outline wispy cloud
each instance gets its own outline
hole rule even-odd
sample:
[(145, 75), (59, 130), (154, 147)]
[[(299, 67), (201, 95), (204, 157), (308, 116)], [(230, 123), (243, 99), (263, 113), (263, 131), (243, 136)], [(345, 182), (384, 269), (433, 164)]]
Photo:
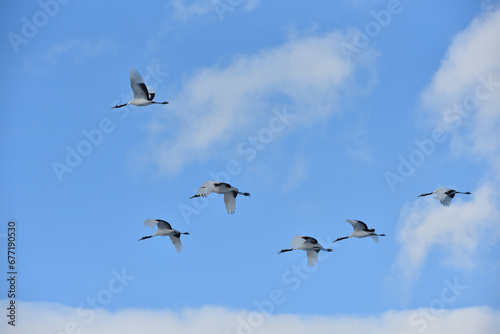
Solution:
[(500, 239), (500, 212), (498, 205), (500, 198), (500, 192), (492, 185), (484, 185), (474, 191), (472, 196), (462, 199), (458, 195), (453, 199), (452, 206), (446, 208), (432, 198), (420, 198), (402, 209), (397, 237), (397, 241), (402, 246), (396, 264), (395, 269), (402, 274), (402, 280), (410, 284), (415, 280), (429, 253), (434, 247), (443, 250), (445, 261), (448, 265), (463, 269), (470, 269), (474, 268), (476, 254), (481, 251), (480, 243), (486, 248)]
[(83, 64), (86, 61), (97, 57), (102, 54), (109, 53), (116, 53), (118, 48), (115, 42), (102, 38), (96, 41), (88, 40), (84, 41), (73, 39), (63, 42), (53, 46), (46, 51), (43, 58), (49, 62), (56, 63), (61, 60), (62, 57), (67, 57), (79, 65)]
[(178, 20), (185, 21), (191, 18), (196, 17), (202, 16), (213, 12), (213, 6), (212, 1), (208, 0), (202, 1), (196, 1), (189, 3), (185, 0), (175, 0), (170, 3), (173, 8), (173, 17)]
[[(478, 333), (489, 334), (496, 333), (500, 324), (500, 312), (484, 307), (475, 307), (452, 310), (426, 308), (422, 309), (399, 311), (390, 311), (377, 316), (338, 315), (332, 316), (306, 316), (286, 314), (274, 314), (258, 311), (236, 311), (218, 307), (206, 307), (198, 309), (187, 309), (181, 312), (175, 312), (168, 310), (129, 309), (112, 312), (104, 310), (88, 310), (47, 303), (33, 303), (19, 302), (23, 315), (14, 328), (7, 328), (6, 333), (52, 333), (67, 332), (95, 334), (114, 333), (122, 334), (143, 332), (152, 333), (161, 333), (194, 334), (204, 333), (208, 334), (241, 333), (284, 333), (295, 334), (307, 332), (320, 333), (336, 332), (341, 333), (405, 333), (424, 332), (428, 334), (440, 334), (444, 331), (460, 334)], [(87, 314), (96, 311), (95, 317), (90, 319)], [(2, 327), (7, 326), (4, 320)]]
[(97, 58), (109, 54), (117, 54), (119, 47), (113, 40), (102, 38), (97, 40), (86, 39), (88, 40), (69, 39), (59, 43), (51, 45), (42, 53), (24, 58), (23, 69), (25, 73), (34, 76), (45, 75), (65, 63), (80, 65)]
[(363, 161), (368, 162), (373, 160), (372, 154), (372, 150), (366, 137), (366, 131), (363, 129), (350, 133), (347, 138), (347, 142), (345, 145), (346, 149), (350, 156), (356, 159)]
[(302, 157), (297, 157), (291, 168), (289, 172), (288, 177), (283, 187), (283, 191), (288, 192), (294, 189), (303, 181), (307, 178), (307, 172), (308, 164), (306, 160)]
[[(346, 59), (339, 47), (344, 36), (338, 33), (330, 33), (322, 36), (309, 36), (293, 39), (279, 46), (251, 55), (241, 55), (234, 58), (229, 64), (202, 69), (185, 82), (183, 89), (169, 106), (170, 111), (175, 113), (176, 131), (163, 133), (150, 140), (156, 145), (148, 148), (151, 155), (149, 160), (158, 164), (161, 172), (169, 174), (175, 174), (188, 163), (217, 155), (217, 147), (241, 139), (269, 120), (276, 104), (286, 105), (289, 112), (295, 115), (294, 124), (306, 124), (327, 118), (337, 110), (340, 93), (352, 87), (356, 70), (368, 58), (360, 58), (356, 63)], [(172, 118), (167, 120), (157, 119), (158, 122), (171, 124)]]
[(452, 148), (459, 152), (465, 152), (490, 159), (497, 156), (500, 150), (500, 97), (500, 41), (497, 37), (497, 33), (500, 29), (500, 6), (486, 8), (484, 13), (479, 16), (463, 31), (454, 38), (440, 67), (422, 96), (423, 105), (427, 116), (431, 114), (434, 125), (443, 128), (452, 135)]
[(435, 247), (442, 249), (447, 263), (456, 267), (467, 269), (473, 268), (474, 258), (480, 244), (490, 244), (500, 238), (500, 155), (500, 64), (500, 41), (496, 36), (500, 28), (500, 6), (489, 7), (464, 30), (454, 38), (440, 67), (422, 96), (423, 114), (433, 116), (431, 127), (442, 130), (451, 137), (450, 148), (460, 156), (485, 163), (486, 171), (475, 189), (469, 189), (474, 194), (466, 201), (457, 196), (449, 208), (442, 207), (437, 201), (419, 199), (408, 205), (401, 211), (398, 238), (401, 249), (395, 268), (401, 272), (405, 282), (410, 284), (417, 277), (431, 249)]
[(255, 9), (259, 3), (260, 0), (244, 0), (238, 1), (216, 0), (197, 0), (193, 1), (181, 0), (175, 0), (170, 4), (173, 8), (173, 18), (181, 21), (185, 21), (207, 15), (211, 14), (216, 15), (221, 11), (233, 11), (237, 8), (246, 11), (251, 11)]

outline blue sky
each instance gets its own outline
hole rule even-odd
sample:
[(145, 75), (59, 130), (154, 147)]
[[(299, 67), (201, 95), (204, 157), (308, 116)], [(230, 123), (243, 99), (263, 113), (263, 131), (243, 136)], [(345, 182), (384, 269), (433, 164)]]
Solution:
[[(18, 317), (16, 329), (1, 322), (7, 332), (48, 333), (160, 332), (167, 328), (176, 333), (263, 333), (337, 330), (341, 332), (441, 333), (443, 327), (458, 333), (495, 333), (499, 324), (500, 156), (500, 3), (496, 1), (397, 1), (277, 2), (254, 0), (120, 2), (119, 6), (113, 3), (44, 0), (5, 4), (1, 21), (4, 101), (0, 129), (2, 143), (1, 242), (6, 252), (7, 222), (17, 222)], [(133, 66), (157, 92), (155, 101), (170, 101), (169, 105), (109, 109), (131, 99), (128, 71)], [(212, 194), (207, 200), (189, 199), (206, 180), (226, 181), (252, 197), (238, 197), (235, 215), (227, 215), (221, 195)], [(334, 252), (321, 254), (316, 268), (308, 268), (304, 251), (275, 255), (297, 235), (313, 236)], [(178, 254), (168, 238), (137, 239), (154, 232), (142, 225), (149, 218), (161, 218), (191, 235), (182, 236), (183, 250)], [(353, 230), (345, 219), (359, 219), (386, 236), (377, 245), (369, 238), (330, 243)], [(430, 197), (416, 198), (441, 186), (473, 193), (455, 197), (449, 208)]]

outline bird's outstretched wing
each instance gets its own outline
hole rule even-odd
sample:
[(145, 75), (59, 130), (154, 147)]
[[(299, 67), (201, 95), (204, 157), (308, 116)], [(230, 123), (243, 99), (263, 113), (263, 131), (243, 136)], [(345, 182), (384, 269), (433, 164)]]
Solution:
[(155, 219), (158, 221), (158, 228), (161, 229), (168, 229), (172, 230), (172, 229), (171, 225), (167, 222), (163, 220), (159, 219)]
[(235, 192), (231, 191), (231, 192), (224, 193), (224, 200), (227, 212), (229, 213), (227, 214), (233, 214), (235, 211), (235, 203), (237, 192)]
[(152, 227), (157, 226), (158, 221), (155, 219), (148, 219), (144, 222), (144, 226), (145, 226), (149, 228), (154, 228)]
[(176, 249), (177, 252), (179, 253), (182, 249), (182, 244), (180, 238), (180, 233), (176, 233), (178, 234), (172, 235), (173, 234), (169, 235), (169, 236)]
[(317, 263), (319, 250), (313, 249), (309, 250), (307, 250), (307, 255), (308, 263), (309, 267), (314, 267), (316, 264)]
[(147, 88), (144, 82), (142, 77), (137, 70), (131, 68), (129, 72), (130, 77), (130, 81), (131, 87), (133, 91), (134, 97), (136, 99), (141, 99), (148, 100), (150, 96)]
[(196, 195), (198, 196), (205, 197), (209, 194), (213, 192), (215, 188), (215, 183), (218, 183), (214, 181), (206, 181), (198, 190)]
[(440, 199), (441, 204), (444, 206), (450, 206), (452, 198), (451, 196), (447, 196), (443, 199)]
[(294, 237), (290, 243), (290, 245), (292, 248), (293, 249), (300, 249), (302, 245), (306, 242), (307, 238), (309, 238), (310, 237), (306, 237), (299, 235), (298, 235)]
[(318, 244), (318, 241), (314, 238), (306, 236), (301, 237), (304, 239), (304, 243), (308, 243), (314, 245)]
[(353, 229), (356, 230), (360, 231), (364, 231), (368, 230), (368, 229), (367, 225), (363, 222), (358, 220), (354, 220), (346, 219), (347, 222), (352, 225)]
[(455, 194), (451, 189), (442, 188), (441, 187), (437, 193), (435, 198), (438, 199), (443, 206), (449, 206), (451, 203), (451, 201)]
[(148, 86), (147, 89), (149, 93), (149, 95), (148, 100), (152, 101), (154, 98), (156, 93), (155, 89), (151, 86)]
[(158, 226), (159, 229), (172, 229), (171, 225), (167, 222), (163, 220), (157, 219), (149, 219), (145, 221), (144, 224), (146, 227), (151, 228), (155, 226)]

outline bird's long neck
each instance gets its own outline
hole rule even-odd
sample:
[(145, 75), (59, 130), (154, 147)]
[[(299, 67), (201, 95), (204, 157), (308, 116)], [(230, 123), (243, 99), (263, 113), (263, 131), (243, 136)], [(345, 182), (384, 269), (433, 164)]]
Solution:
[(338, 238), (334, 241), (332, 242), (335, 242), (349, 238), (351, 236), (345, 236), (347, 237), (342, 237)]
[(280, 254), (284, 252), (292, 251), (294, 249), (283, 249), (277, 253)]
[(472, 194), (469, 192), (461, 192), (457, 191), (454, 193), (461, 194)]
[(111, 109), (116, 108), (120, 108), (128, 105), (130, 102), (125, 104), (119, 105), (117, 105), (111, 108)]
[(246, 192), (242, 192), (238, 191), (238, 194), (240, 194), (244, 196), (251, 196), (250, 193)]
[(167, 104), (170, 103), (166, 101), (162, 102), (157, 102), (153, 101), (150, 103), (155, 104)]
[(329, 252), (333, 252), (333, 249), (327, 248), (323, 248), (322, 246), (321, 250)]
[(419, 197), (431, 195), (435, 192), (431, 192), (433, 193), (425, 193), (418, 196)]
[(140, 239), (138, 241), (149, 238), (153, 237), (151, 236), (145, 236)]

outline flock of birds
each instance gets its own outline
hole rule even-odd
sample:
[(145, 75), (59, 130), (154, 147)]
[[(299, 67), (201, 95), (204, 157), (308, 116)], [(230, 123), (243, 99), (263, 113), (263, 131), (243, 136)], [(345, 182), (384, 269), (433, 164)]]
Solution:
[[(237, 195), (252, 196), (246, 192), (241, 192), (236, 188), (227, 183), (214, 181), (206, 181), (191, 198), (202, 197), (206, 197), (211, 193), (224, 194), (224, 201), (228, 214), (232, 214), (235, 212), (236, 200)], [(141, 75), (134, 69), (130, 69), (130, 82), (133, 93), (133, 99), (126, 104), (118, 105), (111, 108), (120, 108), (128, 105), (143, 106), (154, 104), (168, 104), (168, 102), (154, 102), (155, 91), (151, 87), (147, 87), (144, 82)], [(296, 235), (292, 240), (290, 244), (291, 248), (279, 250), (278, 254), (295, 250), (301, 250), (306, 251), (309, 266), (313, 267), (317, 262), (319, 251), (333, 252), (331, 248), (325, 248), (313, 237)], [(167, 221), (159, 219), (148, 219), (143, 223), (148, 228), (158, 227), (154, 235), (142, 237), (139, 241), (156, 236), (169, 236), (178, 253), (182, 250), (181, 234), (189, 235), (189, 232), (181, 232), (172, 228), (172, 227)], [(335, 242), (353, 237), (358, 238), (362, 238), (370, 236), (375, 242), (379, 242), (378, 237), (386, 235), (375, 233), (375, 229), (370, 229), (363, 221), (346, 219), (346, 221), (353, 226), (353, 232), (348, 236), (337, 238)], [(435, 198), (438, 199), (443, 206), (449, 206), (452, 200), (456, 194), (472, 194), (469, 192), (460, 192), (452, 189), (444, 188), (439, 188), (434, 191), (429, 193), (423, 193), (417, 197), (421, 197), (436, 194)]]

